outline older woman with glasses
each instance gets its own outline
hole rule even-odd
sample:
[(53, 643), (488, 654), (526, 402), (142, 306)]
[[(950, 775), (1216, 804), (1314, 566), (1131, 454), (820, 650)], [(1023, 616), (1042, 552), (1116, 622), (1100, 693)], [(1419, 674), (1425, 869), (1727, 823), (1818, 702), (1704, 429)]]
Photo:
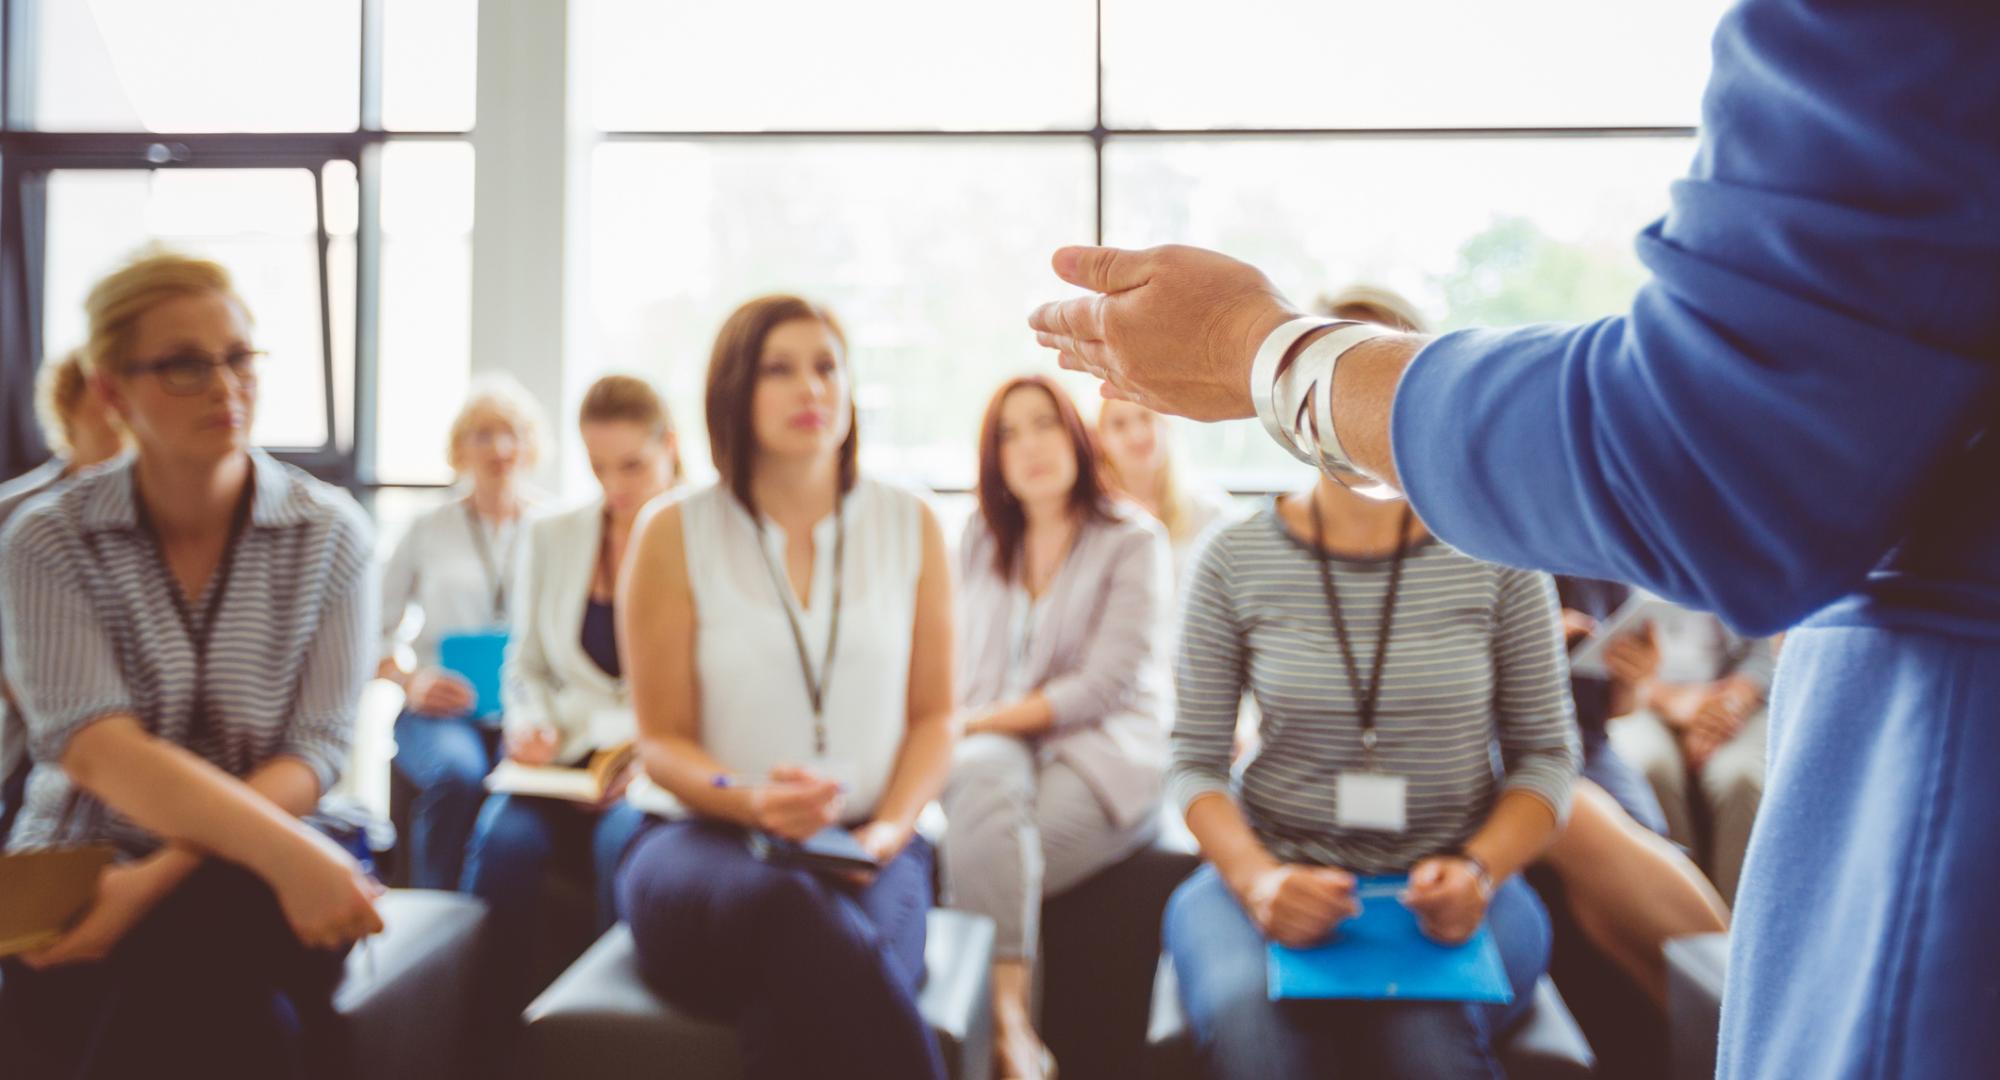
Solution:
[[(542, 424), (539, 407), (515, 381), (491, 375), (476, 383), (452, 423), (447, 444), (448, 461), (461, 483), (458, 494), (416, 518), (394, 548), (383, 571), (382, 659), (377, 673), (405, 688), (405, 707), (395, 721), (396, 771), (416, 788), (408, 831), (410, 885), (421, 888), (457, 889), (475, 823), (486, 796), (483, 780), (498, 761), (502, 719), (496, 704), (482, 709), (472, 682), (462, 673), (443, 667), (440, 650), (451, 635), (507, 630), (515, 588), (517, 548), (532, 512), (519, 478), (539, 459)], [(405, 642), (404, 623), (412, 610), (421, 616), (421, 626), (407, 642), (414, 665), (406, 670), (400, 660)]]

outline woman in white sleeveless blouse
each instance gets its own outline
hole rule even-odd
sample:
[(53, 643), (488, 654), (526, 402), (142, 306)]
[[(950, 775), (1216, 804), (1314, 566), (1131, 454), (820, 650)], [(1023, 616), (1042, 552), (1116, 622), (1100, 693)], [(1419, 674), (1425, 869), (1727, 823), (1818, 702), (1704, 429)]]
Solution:
[[(952, 625), (949, 572), (939, 526), (915, 495), (857, 476), (855, 419), (845, 341), (830, 312), (794, 297), (771, 297), (745, 304), (722, 328), (711, 360), (706, 401), (708, 429), (721, 482), (658, 510), (642, 527), (623, 576), (619, 607), (645, 772), (630, 796), (658, 817), (629, 850), (618, 884), (619, 911), (633, 930), (642, 974), (654, 989), (680, 1008), (735, 1021), (748, 1077), (939, 1077), (942, 1063), (916, 1004), (932, 890), (932, 852), (914, 832), (916, 815), (941, 790), (951, 757)], [(755, 832), (801, 841), (830, 828), (847, 828), (882, 868), (865, 880), (832, 878), (759, 860), (747, 843)]]

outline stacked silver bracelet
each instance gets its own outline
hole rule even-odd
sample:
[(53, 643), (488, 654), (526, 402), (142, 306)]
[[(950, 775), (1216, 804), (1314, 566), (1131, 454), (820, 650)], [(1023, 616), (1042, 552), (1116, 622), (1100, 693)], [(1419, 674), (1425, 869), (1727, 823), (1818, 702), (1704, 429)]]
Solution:
[[(1370, 323), (1302, 316), (1281, 325), (1266, 338), (1253, 362), (1251, 392), (1259, 418), (1272, 438), (1302, 461), (1320, 469), (1356, 493), (1379, 501), (1400, 498), (1402, 492), (1357, 466), (1339, 442), (1332, 410), (1332, 387), (1337, 364), (1344, 354), (1362, 342), (1396, 332)], [(1335, 328), (1307, 345), (1290, 363), (1284, 362), (1298, 341), (1307, 334), (1325, 327)]]

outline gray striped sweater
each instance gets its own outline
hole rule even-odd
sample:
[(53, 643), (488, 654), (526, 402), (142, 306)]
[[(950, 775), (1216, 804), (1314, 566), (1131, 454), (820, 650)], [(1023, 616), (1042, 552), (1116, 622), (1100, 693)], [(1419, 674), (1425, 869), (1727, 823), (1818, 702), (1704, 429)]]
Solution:
[[(1188, 582), (1177, 668), (1178, 705), (1169, 788), (1182, 809), (1208, 791), (1232, 794), (1258, 836), (1279, 860), (1336, 866), (1368, 874), (1405, 872), (1419, 858), (1461, 844), (1481, 827), (1501, 791), (1525, 789), (1565, 816), (1579, 754), (1555, 589), (1549, 576), (1478, 562), (1437, 541), (1424, 541), (1407, 556), (1378, 706), (1378, 767), (1408, 779), (1407, 829), (1402, 835), (1337, 827), (1336, 776), (1363, 763), (1357, 704), (1360, 690), (1349, 685), (1313, 553), (1269, 508), (1214, 533)], [(1334, 559), (1332, 569), (1363, 681), (1369, 678), (1391, 562)], [(1261, 709), (1261, 748), (1232, 776), (1231, 752), (1240, 696), (1247, 687)]]

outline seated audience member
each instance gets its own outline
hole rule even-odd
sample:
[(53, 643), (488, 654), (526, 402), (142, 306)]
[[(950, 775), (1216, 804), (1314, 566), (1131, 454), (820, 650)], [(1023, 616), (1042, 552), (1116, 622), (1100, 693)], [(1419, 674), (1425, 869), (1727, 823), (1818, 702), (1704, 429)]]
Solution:
[[(112, 458), (124, 450), (127, 442), (112, 410), (84, 372), (82, 350), (76, 350), (44, 366), (37, 387), (37, 410), (43, 437), (53, 454), (46, 463), (0, 486), (0, 527), (30, 499), (55, 489), (85, 470)], [(28, 771), (24, 730), (14, 713), (11, 693), (0, 677), (0, 845), (4, 845), (21, 802)]]
[[(646, 983), (677, 1007), (737, 1024), (747, 1077), (941, 1077), (942, 1060), (915, 1000), (922, 978), (933, 856), (913, 822), (944, 785), (953, 752), (951, 573), (939, 527), (920, 498), (859, 475), (850, 361), (844, 336), (829, 311), (796, 298), (771, 296), (740, 307), (720, 331), (709, 365), (705, 417), (720, 482), (663, 507), (640, 526), (619, 592), (620, 619), (645, 771), (631, 797), (664, 818), (649, 824), (628, 852), (618, 883), (619, 912), (630, 926)], [(758, 857), (746, 841), (754, 834), (801, 842), (837, 826), (880, 866), (874, 873), (837, 878)]]
[(1235, 515), (1230, 498), (1221, 491), (1189, 484), (1181, 473), (1173, 447), (1171, 420), (1144, 407), (1118, 399), (1104, 400), (1096, 420), (1096, 431), (1109, 486), (1138, 505), (1165, 527), (1171, 546), (1175, 582), (1182, 580), (1199, 540), (1213, 524)]
[(345, 765), (359, 694), (374, 661), (374, 600), (367, 519), (349, 497), (251, 448), (259, 358), (249, 313), (219, 265), (160, 253), (118, 270), (89, 293), (85, 370), (137, 445), (132, 459), (89, 472), (15, 516), (0, 546), (0, 601), (9, 649), (7, 664), (34, 766), (10, 851), (98, 842), (114, 846), (119, 860), (101, 876), (96, 903), (56, 945), (5, 963), (6, 1018), (24, 1045), (9, 1051), (8, 1075), (69, 1075), (344, 1076), (330, 1004), (348, 943), (380, 930), (375, 886), (341, 848), (301, 823)]
[[(506, 754), (524, 765), (586, 766), (593, 753), (630, 743), (636, 734), (616, 639), (614, 601), (618, 570), (640, 510), (680, 478), (677, 438), (658, 392), (639, 378), (614, 375), (598, 380), (586, 393), (580, 411), (581, 438), (603, 496), (580, 509), (542, 519), (529, 526), (505, 674)], [(599, 933), (616, 921), (612, 887), (619, 860), (642, 821), (642, 813), (626, 801), (622, 781), (609, 787), (601, 804), (593, 806), (548, 798), (494, 793), (485, 801), (466, 862), (464, 889), (488, 902), (491, 969), (507, 1015), (517, 1014), (538, 988), (529, 983), (538, 939), (549, 921), (540, 904), (543, 876), (555, 866), (585, 863), (591, 868)]]
[[(530, 510), (521, 490), (521, 475), (539, 456), (542, 424), (535, 404), (512, 379), (490, 376), (474, 388), (450, 428), (448, 459), (465, 492), (416, 518), (394, 548), (383, 571), (383, 656), (378, 673), (403, 685), (407, 699), (394, 727), (396, 751), (393, 767), (415, 787), (407, 838), (411, 886), (451, 890), (459, 885), (467, 845), (485, 794), (482, 782), (495, 764), (499, 715), (479, 715), (473, 682), (440, 664), (440, 643), (451, 634), (506, 630), (518, 559), (516, 548)], [(421, 627), (412, 643), (416, 667), (407, 673), (400, 666), (401, 629), (412, 606), (421, 615)]]
[[(1404, 503), (1371, 502), (1323, 475), (1312, 489), (1216, 533), (1191, 572), (1177, 666), (1178, 708), (1169, 785), (1208, 863), (1176, 892), (1165, 916), (1165, 941), (1178, 970), (1182, 999), (1208, 1076), (1273, 1080), (1338, 1073), (1377, 1077), (1499, 1077), (1494, 1041), (1528, 1009), (1550, 953), (1549, 924), (1540, 900), (1517, 876), (1556, 839), (1569, 805), (1577, 754), (1553, 584), (1547, 576), (1477, 562), (1431, 539)], [(1357, 910), (1355, 876), (1408, 873), (1403, 899), (1429, 937), (1454, 944), (1490, 924), (1514, 997), (1511, 1005), (1421, 1002), (1271, 1002), (1267, 997), (1265, 944), (1316, 945)], [(1234, 771), (1231, 748), (1239, 697), (1247, 685), (1261, 706), (1261, 747)], [(1403, 799), (1344, 802), (1341, 782), (1373, 771), (1405, 780)]]
[(1610, 723), (1610, 739), (1620, 755), (1644, 772), (1664, 809), (1670, 837), (1696, 853), (1725, 900), (1732, 903), (1762, 791), (1767, 733), (1765, 702), (1775, 664), (1771, 641), (1739, 637), (1716, 616), (1692, 611), (1680, 611), (1653, 620), (1625, 674), (1635, 682), (1634, 711)]
[(1049, 1076), (1048, 1055), (1034, 1029), (1031, 993), (1040, 904), (1143, 846), (1156, 830), (1166, 756), (1166, 670), (1159, 640), (1170, 556), (1159, 526), (1139, 509), (1107, 498), (1092, 440), (1072, 401), (1051, 379), (1030, 376), (1005, 383), (987, 409), (980, 436), (979, 513), (969, 524), (958, 552), (960, 710), (965, 723), (943, 804), (949, 824), (941, 856), (952, 905), (992, 917), (998, 926), (993, 984), (1000, 1076), (1027, 1078)]
[[(1551, 972), (1572, 997), (1572, 1005), (1589, 1032), (1611, 1034), (1620, 1043), (1637, 1043), (1636, 1033), (1660, 1034), (1667, 985), (1662, 946), (1671, 937), (1726, 929), (1726, 909), (1698, 868), (1679, 850), (1658, 836), (1666, 830), (1658, 801), (1604, 738), (1604, 717), (1624, 709), (1646, 657), (1639, 641), (1613, 643), (1611, 681), (1571, 680), (1584, 754), (1569, 823), (1542, 860), (1548, 872), (1530, 878), (1551, 911), (1555, 935)], [(1370, 322), (1409, 332), (1428, 330), (1412, 303), (1390, 290), (1357, 285), (1320, 299), (1320, 312), (1330, 317)], [(1615, 584), (1558, 579), (1558, 593), (1565, 600), (1564, 637), (1573, 646), (1630, 591)], [(1607, 963), (1654, 1005), (1647, 1016), (1626, 1015), (1634, 1001), (1628, 989), (1617, 987), (1606, 993)], [(1623, 1047), (1610, 1047), (1605, 1056), (1629, 1073), (1661, 1056), (1650, 1044), (1628, 1058)]]
[[(1572, 674), (1571, 685), (1583, 750), (1582, 775), (1603, 789), (1638, 823), (1663, 836), (1668, 830), (1665, 815), (1656, 796), (1638, 771), (1612, 748), (1607, 731), (1608, 720), (1631, 711), (1636, 700), (1635, 692), (1647, 661), (1650, 636), (1628, 635), (1610, 644), (1607, 657), (1608, 678)], [(1614, 614), (1631, 596), (1630, 588), (1622, 584), (1560, 575), (1556, 579), (1562, 609), (1565, 640), (1572, 652), (1595, 631), (1598, 622)]]

